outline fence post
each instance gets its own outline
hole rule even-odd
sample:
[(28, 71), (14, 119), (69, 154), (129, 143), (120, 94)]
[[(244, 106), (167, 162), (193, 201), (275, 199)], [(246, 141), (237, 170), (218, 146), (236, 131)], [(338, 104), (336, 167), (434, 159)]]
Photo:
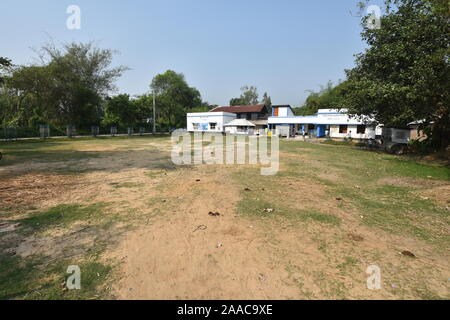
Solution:
[(97, 126), (91, 126), (91, 132), (93, 137), (97, 137), (99, 134), (99, 127)]
[(76, 134), (76, 130), (75, 126), (71, 125), (67, 125), (66, 129), (67, 137), (70, 138), (74, 138)]
[(39, 130), (41, 139), (51, 138), (50, 137), (50, 128), (48, 124), (44, 124), (39, 126)]

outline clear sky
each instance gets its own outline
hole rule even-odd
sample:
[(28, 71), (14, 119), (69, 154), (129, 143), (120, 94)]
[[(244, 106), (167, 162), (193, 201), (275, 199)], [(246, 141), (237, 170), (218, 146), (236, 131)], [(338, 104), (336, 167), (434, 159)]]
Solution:
[[(261, 98), (264, 91), (268, 92), (274, 104), (300, 105), (308, 95), (307, 90), (317, 90), (329, 80), (336, 81), (345, 78), (344, 69), (353, 67), (354, 55), (365, 49), (360, 37), (361, 27), (359, 18), (352, 16), (351, 11), (355, 14), (357, 0), (124, 0), (0, 0), (0, 56), (10, 57), (16, 65), (31, 63), (36, 55), (32, 49), (51, 39), (57, 44), (72, 41), (95, 41), (97, 46), (114, 49), (120, 52), (114, 59), (115, 64), (131, 67), (118, 82), (119, 92), (134, 95), (148, 92), (152, 77), (169, 69), (184, 73), (189, 84), (200, 90), (203, 99), (212, 104), (227, 105), (231, 97), (239, 97), (241, 85), (256, 85)], [(69, 30), (66, 26), (67, 15), (66, 10), (69, 5), (78, 5), (81, 9), (81, 30)], [(379, 0), (370, 4), (379, 4)]]

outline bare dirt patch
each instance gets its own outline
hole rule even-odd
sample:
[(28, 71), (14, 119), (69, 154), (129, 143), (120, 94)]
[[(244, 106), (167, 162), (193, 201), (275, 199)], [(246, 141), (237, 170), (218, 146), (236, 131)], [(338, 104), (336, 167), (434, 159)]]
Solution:
[(0, 179), (0, 207), (3, 209), (20, 209), (28, 206), (39, 207), (41, 203), (49, 199), (55, 198), (58, 195), (65, 192), (69, 192), (82, 184), (82, 180), (78, 177), (74, 176), (68, 176), (45, 174), (26, 174), (22, 175)]
[(450, 185), (445, 185), (447, 186), (443, 186), (437, 187), (427, 190), (421, 192), (420, 195), (423, 199), (428, 197), (436, 201), (440, 206), (445, 207), (450, 207)]
[(390, 177), (386, 178), (383, 178), (379, 180), (378, 179), (378, 184), (399, 187), (410, 187), (414, 188), (423, 187), (428, 187), (439, 186), (447, 184), (446, 182), (427, 179), (420, 179), (408, 177)]
[[(118, 258), (123, 261), (123, 277), (116, 289), (117, 295), (120, 299), (235, 299), (252, 297), (256, 299), (287, 298), (295, 296), (295, 286), (286, 284), (287, 274), (283, 267), (272, 263), (270, 252), (265, 251), (265, 244), (262, 237), (255, 231), (256, 225), (247, 219), (235, 215), (235, 206), (240, 197), (239, 191), (230, 184), (230, 180), (223, 171), (212, 176), (193, 171), (193, 175), (185, 173), (178, 179), (169, 181), (170, 185), (163, 195), (183, 197), (169, 209), (167, 213), (146, 227), (140, 228), (138, 232), (129, 235), (117, 253)], [(189, 182), (189, 177), (202, 180), (193, 186)], [(207, 214), (211, 211), (220, 212), (221, 216), (213, 217)], [(198, 229), (199, 226), (206, 226), (206, 229)], [(185, 184), (177, 184), (185, 179)]]

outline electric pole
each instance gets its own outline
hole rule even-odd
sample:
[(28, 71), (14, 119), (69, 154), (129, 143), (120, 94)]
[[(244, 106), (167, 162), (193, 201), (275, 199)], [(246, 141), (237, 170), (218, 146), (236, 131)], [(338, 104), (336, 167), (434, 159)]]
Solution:
[(153, 90), (153, 135), (157, 134), (156, 133), (156, 105), (155, 94), (155, 90)]

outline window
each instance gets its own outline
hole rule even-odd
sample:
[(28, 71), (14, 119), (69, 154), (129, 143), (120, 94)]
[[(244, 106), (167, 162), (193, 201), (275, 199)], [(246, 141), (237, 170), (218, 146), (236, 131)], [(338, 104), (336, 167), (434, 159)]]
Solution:
[(251, 120), (251, 113), (247, 113), (246, 118), (246, 120)]
[(199, 130), (199, 123), (193, 123), (193, 129), (195, 130)]
[(211, 123), (209, 124), (210, 126), (210, 130), (216, 130), (217, 123)]
[(366, 132), (366, 126), (364, 125), (358, 125), (357, 128), (357, 134), (365, 134)]
[(339, 133), (342, 134), (347, 134), (348, 132), (348, 126), (346, 125), (340, 125), (339, 128)]

